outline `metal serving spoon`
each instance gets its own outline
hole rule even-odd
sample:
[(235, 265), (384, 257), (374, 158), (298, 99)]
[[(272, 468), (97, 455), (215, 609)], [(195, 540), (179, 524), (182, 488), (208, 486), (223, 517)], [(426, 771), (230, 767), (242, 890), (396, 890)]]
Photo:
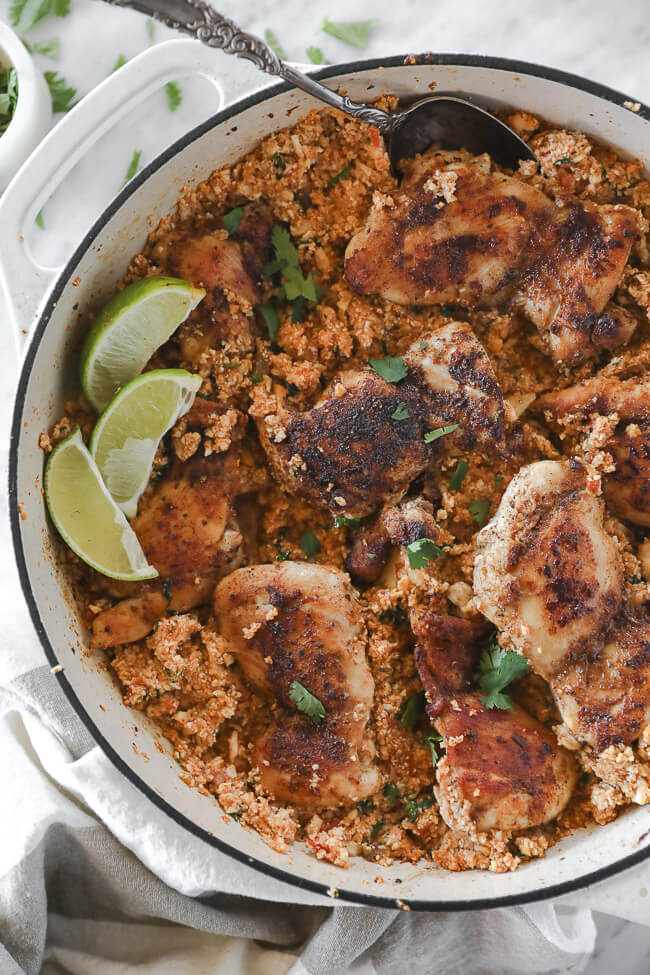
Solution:
[(372, 106), (356, 102), (336, 92), (284, 62), (260, 39), (239, 29), (232, 21), (222, 16), (203, 0), (105, 0), (114, 5), (132, 8), (176, 29), (191, 35), (207, 45), (247, 59), (267, 74), (280, 77), (325, 103), (353, 117), (374, 125), (386, 139), (390, 160), (394, 171), (398, 173), (400, 161), (424, 151), (435, 142), (445, 149), (465, 149), (474, 154), (486, 152), (500, 165), (515, 170), (519, 161), (537, 158), (526, 143), (511, 129), (488, 112), (467, 100), (451, 95), (434, 95), (420, 100), (402, 112), (392, 115)]

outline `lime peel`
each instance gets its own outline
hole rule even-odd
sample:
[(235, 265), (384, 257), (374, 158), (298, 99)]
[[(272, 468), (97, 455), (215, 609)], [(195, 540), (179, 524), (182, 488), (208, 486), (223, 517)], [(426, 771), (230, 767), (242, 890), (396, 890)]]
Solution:
[(93, 408), (99, 413), (111, 402), (117, 392), (140, 373), (155, 351), (166, 342), (204, 297), (205, 291), (182, 279), (160, 276), (141, 279), (128, 285), (116, 295), (100, 310), (86, 338), (81, 352), (80, 375), (84, 395)]
[(161, 439), (191, 407), (202, 382), (202, 378), (180, 369), (166, 369), (147, 372), (133, 380), (118, 393), (96, 423), (90, 442), (90, 452), (113, 499), (129, 519), (135, 516), (139, 499), (148, 484), (155, 454)]
[(105, 487), (99, 470), (83, 441), (78, 427), (50, 453), (45, 469), (44, 486), (46, 502), (53, 524), (67, 545), (86, 563), (104, 575), (120, 580), (133, 581), (155, 578), (159, 573), (148, 562), (135, 533)]

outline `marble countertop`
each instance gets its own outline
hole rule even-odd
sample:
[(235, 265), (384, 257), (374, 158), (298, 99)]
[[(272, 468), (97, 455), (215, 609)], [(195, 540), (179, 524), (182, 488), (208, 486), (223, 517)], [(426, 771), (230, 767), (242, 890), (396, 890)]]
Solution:
[[(307, 47), (317, 44), (332, 63), (354, 59), (359, 52), (318, 30), (324, 15), (333, 20), (376, 20), (364, 57), (428, 50), (487, 53), (547, 64), (590, 77), (626, 92), (635, 100), (650, 101), (650, 20), (647, 0), (629, 0), (619, 5), (600, 0), (474, 0), (403, 0), (397, 5), (384, 0), (330, 0), (317, 4), (304, 0), (219, 0), (217, 6), (246, 29), (259, 34), (271, 27), (290, 60), (305, 61)], [(60, 263), (77, 243), (87, 227), (120, 188), (133, 153), (139, 150), (142, 164), (219, 107), (215, 91), (204, 79), (181, 80), (182, 103), (171, 113), (163, 90), (154, 94), (119, 123), (71, 173), (43, 209), (44, 229), (30, 228), (29, 235), (35, 254), (46, 263)], [(30, 42), (60, 39), (60, 54), (56, 61), (37, 55), (37, 62), (43, 71), (58, 71), (82, 96), (109, 74), (120, 55), (128, 59), (149, 45), (175, 35), (159, 24), (148, 28), (146, 18), (127, 10), (109, 7), (95, 0), (71, 0), (71, 14), (65, 19), (46, 17), (27, 35)], [(585, 970), (590, 975), (606, 975), (617, 971), (629, 975), (646, 975), (650, 970), (650, 928), (597, 913), (598, 940), (595, 954)], [(7, 354), (0, 361), (0, 436), (4, 440), (16, 365)], [(9, 0), (0, 0), (0, 19), (8, 20)], [(227, 57), (215, 52), (225, 72), (230, 71)], [(252, 90), (257, 80), (252, 70), (247, 75)]]

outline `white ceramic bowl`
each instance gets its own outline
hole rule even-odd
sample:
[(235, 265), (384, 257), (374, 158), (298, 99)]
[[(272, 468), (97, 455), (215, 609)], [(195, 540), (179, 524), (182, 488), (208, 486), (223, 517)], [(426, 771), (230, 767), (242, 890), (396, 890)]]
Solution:
[[(120, 194), (97, 221), (64, 269), (57, 272), (32, 265), (21, 230), (83, 150), (137, 99), (165, 81), (197, 69), (211, 75), (220, 61), (194, 42), (178, 40), (148, 50), (106, 81), (65, 118), (20, 172), (0, 204), (0, 222), (8, 245), (0, 248), (0, 267), (17, 331), (32, 329), (17, 391), (10, 457), (10, 505), (15, 553), (26, 598), (48, 661), (65, 667), (58, 678), (70, 702), (103, 749), (122, 772), (175, 821), (223, 851), (285, 881), (325, 893), (336, 887), (341, 899), (392, 906), (398, 901), (417, 909), (445, 910), (500, 906), (559, 895), (619, 871), (650, 855), (650, 808), (632, 808), (608, 826), (577, 831), (551, 849), (546, 857), (503, 876), (484, 872), (447, 873), (427, 863), (396, 865), (387, 869), (357, 858), (346, 871), (316, 860), (298, 844), (288, 857), (271, 851), (258, 836), (222, 815), (216, 801), (184, 786), (168, 748), (161, 752), (152, 746), (153, 725), (141, 713), (127, 710), (99, 655), (86, 650), (85, 633), (58, 562), (41, 492), (43, 461), (37, 438), (59, 415), (74, 378), (76, 351), (89, 308), (105, 299), (154, 224), (172, 208), (182, 186), (195, 184), (217, 167), (234, 161), (270, 132), (294, 121), (315, 104), (309, 97), (281, 83), (234, 104), (193, 131), (147, 166)], [(434, 82), (437, 91), (462, 91), (488, 106), (522, 107), (554, 123), (583, 131), (646, 163), (650, 149), (649, 110), (626, 108), (626, 97), (576, 77), (532, 65), (463, 55), (430, 55), (405, 62), (398, 58), (325, 68), (317, 73), (361, 101), (386, 90), (402, 96), (428, 95)], [(136, 728), (139, 752), (131, 748)]]
[(28, 156), (41, 140), (50, 127), (52, 117), (51, 100), (47, 84), (18, 35), (0, 20), (0, 68), (14, 67), (18, 77), (18, 98), (14, 115), (8, 127), (0, 138), (0, 192), (4, 189)]

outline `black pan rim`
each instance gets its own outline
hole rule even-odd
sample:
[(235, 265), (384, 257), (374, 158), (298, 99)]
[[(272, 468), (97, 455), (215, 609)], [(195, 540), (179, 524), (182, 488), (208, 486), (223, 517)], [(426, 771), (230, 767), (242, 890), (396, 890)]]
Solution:
[[(540, 902), (580, 890), (623, 872), (650, 857), (650, 845), (615, 862), (574, 879), (523, 893), (466, 900), (437, 900), (385, 897), (336, 888), (300, 877), (247, 854), (210, 834), (164, 800), (121, 758), (89, 716), (64, 673), (55, 675), (70, 704), (95, 741), (119, 771), (163, 812), (179, 825), (228, 856), (288, 885), (332, 898), (332, 903), (354, 903), (381, 908), (398, 908), (418, 911), (459, 912), (490, 909)], [(137, 174), (95, 221), (63, 269), (49, 295), (29, 340), (16, 391), (9, 446), (8, 496), (11, 533), (20, 582), (34, 627), (49, 663), (54, 667), (58, 661), (40, 616), (32, 588), (22, 542), (18, 490), (18, 449), (26, 391), (38, 347), (57, 302), (72, 272), (106, 224), (128, 198), (155, 172), (175, 155), (206, 132), (253, 106), (291, 89), (292, 85), (282, 82), (267, 87), (234, 103), (191, 130), (165, 150)], [(544, 79), (591, 94), (620, 107), (640, 106), (634, 114), (650, 121), (650, 107), (612, 88), (561, 70), (523, 61), (489, 56), (429, 52), (424, 54), (351, 61), (325, 67), (313, 73), (320, 79), (390, 67), (428, 65), (453, 65), (488, 68)]]

